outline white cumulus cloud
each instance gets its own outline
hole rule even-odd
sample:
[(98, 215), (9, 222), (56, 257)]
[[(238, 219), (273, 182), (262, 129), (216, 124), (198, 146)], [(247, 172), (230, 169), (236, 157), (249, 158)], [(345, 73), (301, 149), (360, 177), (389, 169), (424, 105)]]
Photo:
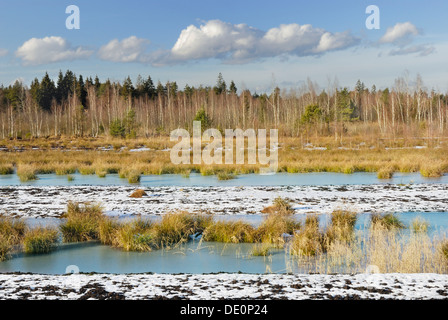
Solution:
[(333, 33), (320, 28), (316, 28), (311, 25), (286, 24), (264, 31), (249, 26), (245, 24), (233, 24), (217, 20), (209, 20), (198, 27), (191, 25), (182, 31), (172, 49), (164, 53), (160, 52), (152, 56), (154, 64), (170, 64), (193, 60), (212, 58), (217, 58), (229, 63), (242, 63), (258, 59), (286, 55), (305, 56), (322, 54), (329, 51), (344, 49), (357, 44), (360, 40), (349, 32)]
[(147, 45), (150, 43), (149, 40), (145, 39), (137, 38), (136, 36), (132, 36), (127, 38), (120, 41), (117, 39), (112, 40), (107, 44), (101, 47), (98, 52), (99, 59), (110, 61), (117, 62), (147, 62), (149, 58), (148, 54), (145, 53)]
[(51, 63), (62, 61), (72, 61), (78, 59), (85, 59), (92, 55), (93, 51), (79, 47), (73, 48), (64, 38), (56, 36), (49, 36), (51, 37), (37, 38), (32, 38), (23, 43), (23, 45), (19, 47), (15, 53), (17, 57), (21, 58), (24, 64), (29, 65), (35, 65)]
[(380, 43), (394, 43), (398, 41), (402, 40), (410, 36), (415, 36), (420, 34), (420, 33), (416, 26), (409, 22), (406, 22), (402, 23), (398, 23), (394, 25), (396, 26), (390, 27), (388, 28), (386, 32), (380, 40)]

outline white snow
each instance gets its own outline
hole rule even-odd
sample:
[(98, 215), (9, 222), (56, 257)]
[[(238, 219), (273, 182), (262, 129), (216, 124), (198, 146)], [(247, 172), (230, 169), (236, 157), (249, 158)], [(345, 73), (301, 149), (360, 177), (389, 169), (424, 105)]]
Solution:
[[(210, 211), (216, 214), (228, 215), (237, 214), (260, 214), (262, 209), (271, 204), (274, 198), (279, 196), (291, 199), (296, 213), (327, 213), (342, 207), (354, 210), (360, 213), (365, 212), (448, 212), (448, 184), (429, 184), (387, 185), (374, 185), (316, 186), (291, 186), (269, 187), (244, 186), (236, 187), (170, 187), (95, 186), (52, 186), (42, 187), (26, 186), (0, 187), (0, 214), (24, 217), (58, 217), (65, 211), (68, 201), (91, 202), (98, 202), (103, 205), (106, 214), (115, 215), (137, 214), (142, 215), (157, 215), (178, 210), (186, 210), (192, 212)], [(149, 196), (141, 198), (130, 198), (129, 195), (137, 188), (143, 188)]]
[(403, 299), (407, 300), (420, 299), (446, 299), (448, 292), (448, 275), (432, 274), (362, 274), (350, 275), (340, 274), (336, 275), (304, 274), (222, 274), (181, 274), (177, 275), (169, 274), (95, 274), (91, 275), (83, 274), (61, 275), (17, 274), (0, 274), (0, 299), (20, 299), (24, 294), (29, 295), (27, 299), (79, 299), (94, 286), (101, 286), (107, 293), (116, 293), (121, 295), (126, 299), (151, 299), (159, 297), (203, 300), (228, 299), (263, 299), (284, 298), (293, 300), (310, 299), (339, 299), (343, 298), (360, 299)]

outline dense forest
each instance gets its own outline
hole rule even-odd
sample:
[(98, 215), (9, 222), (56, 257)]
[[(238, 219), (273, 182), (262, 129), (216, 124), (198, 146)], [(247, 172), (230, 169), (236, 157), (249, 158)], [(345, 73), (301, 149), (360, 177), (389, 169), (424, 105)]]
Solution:
[(354, 128), (362, 133), (381, 137), (440, 137), (445, 135), (448, 128), (447, 95), (426, 89), (420, 76), (411, 81), (406, 77), (398, 77), (392, 87), (379, 90), (374, 86), (368, 89), (359, 79), (353, 90), (339, 87), (337, 81), (330, 81), (327, 87), (322, 89), (310, 80), (298, 88), (283, 90), (277, 87), (269, 94), (259, 94), (246, 90), (238, 90), (233, 81), (228, 85), (220, 73), (215, 85), (194, 87), (187, 85), (181, 90), (175, 82), (154, 84), (150, 76), (146, 77), (139, 76), (134, 84), (128, 76), (123, 82), (102, 81), (98, 78), (85, 78), (68, 70), (64, 73), (60, 71), (56, 84), (46, 72), (41, 80), (35, 78), (29, 87), (18, 81), (8, 87), (0, 86), (0, 139), (12, 138), (19, 139), (55, 136), (93, 136), (108, 135), (127, 138), (166, 135), (176, 128), (191, 129), (193, 119), (202, 120), (204, 125), (220, 129), (233, 128), (279, 128), (279, 135), (296, 137), (333, 136), (340, 140)]

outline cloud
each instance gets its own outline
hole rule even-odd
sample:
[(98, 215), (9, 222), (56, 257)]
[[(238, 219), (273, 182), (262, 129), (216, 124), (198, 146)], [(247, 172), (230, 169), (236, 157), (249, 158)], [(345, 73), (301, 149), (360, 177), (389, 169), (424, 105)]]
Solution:
[(136, 36), (132, 36), (120, 41), (117, 39), (112, 40), (107, 44), (101, 47), (98, 52), (99, 59), (110, 61), (117, 62), (148, 62), (149, 58), (149, 55), (145, 53), (147, 45), (151, 42), (146, 39), (137, 38)]
[(52, 37), (37, 38), (33, 38), (26, 41), (22, 46), (18, 48), (15, 54), (17, 57), (21, 58), (25, 65), (35, 65), (51, 63), (62, 61), (72, 61), (78, 59), (85, 59), (92, 55), (93, 51), (87, 50), (81, 47), (73, 48), (64, 38), (56, 36), (50, 36)]
[(0, 57), (6, 56), (8, 54), (8, 50), (0, 48)]
[(426, 45), (414, 45), (416, 46), (403, 47), (393, 50), (392, 49), (389, 53), (390, 56), (402, 55), (413, 54), (417, 54), (422, 57), (429, 55), (435, 52), (435, 47)]
[(378, 42), (381, 45), (390, 45), (394, 47), (394, 49), (391, 49), (388, 54), (390, 56), (394, 56), (415, 54), (422, 57), (427, 56), (435, 52), (435, 47), (429, 44), (425, 44), (411, 45), (414, 40), (415, 36), (421, 35), (423, 33), (417, 27), (410, 22), (405, 22), (403, 23), (396, 23), (393, 27), (389, 27), (384, 35), (380, 39)]
[(257, 59), (287, 55), (300, 56), (320, 55), (330, 51), (344, 49), (359, 43), (359, 39), (353, 36), (350, 32), (332, 33), (320, 28), (316, 28), (308, 24), (304, 25), (294, 24), (283, 24), (278, 27), (272, 28), (266, 32), (249, 26), (245, 24), (232, 24), (218, 20), (209, 20), (198, 27), (191, 25), (182, 31), (172, 49), (152, 55), (152, 62), (158, 65), (179, 63), (194, 60), (214, 58), (220, 59), (227, 63), (246, 63)]
[(409, 40), (409, 37), (415, 36), (420, 34), (419, 30), (416, 27), (416, 26), (409, 22), (404, 22), (406, 23), (398, 23), (394, 26), (393, 27), (389, 27), (386, 32), (383, 36), (379, 41), (381, 43), (396, 43), (401, 41), (405, 41)]

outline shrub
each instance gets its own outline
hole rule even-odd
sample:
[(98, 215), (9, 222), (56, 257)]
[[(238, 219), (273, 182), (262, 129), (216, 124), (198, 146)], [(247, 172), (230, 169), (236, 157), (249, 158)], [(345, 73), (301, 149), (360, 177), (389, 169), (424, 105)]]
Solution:
[(121, 120), (120, 119), (116, 119), (112, 121), (109, 128), (109, 132), (112, 137), (120, 137), (124, 138), (126, 133), (126, 129)]

